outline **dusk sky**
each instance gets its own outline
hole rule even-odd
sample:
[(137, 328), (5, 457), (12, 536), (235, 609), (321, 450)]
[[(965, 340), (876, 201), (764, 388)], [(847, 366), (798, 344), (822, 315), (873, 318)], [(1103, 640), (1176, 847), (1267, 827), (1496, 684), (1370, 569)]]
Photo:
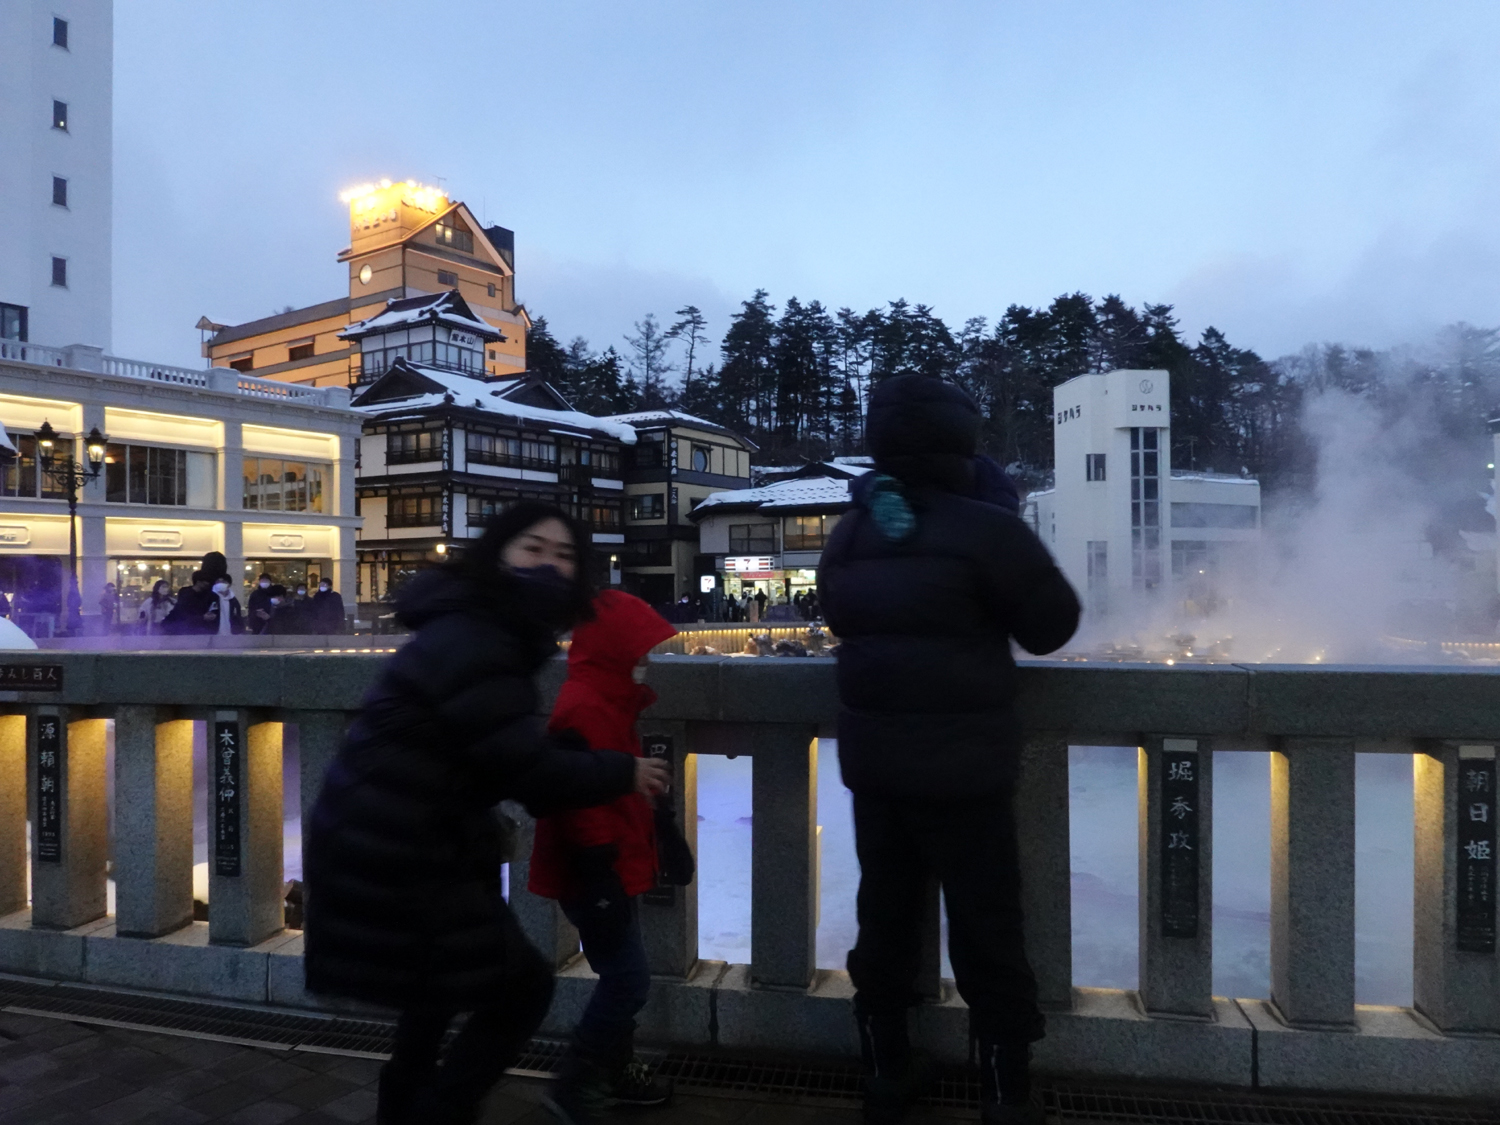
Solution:
[(560, 336), (618, 345), (634, 319), (699, 304), (717, 342), (731, 313), (755, 288), (862, 310), (899, 297), (931, 305), (951, 326), (1074, 290), (1173, 303), (1190, 333), (1212, 324), (1271, 358), (1324, 339), (1378, 345), (1417, 339), (1449, 320), (1500, 325), (1500, 7), (1493, 4), (1329, 3), (604, 3), (200, 3), (136, 0), (115, 5), (115, 353), (198, 366), (196, 319), (236, 323), (345, 293), (335, 256), (348, 240), (341, 188), (381, 176), (440, 184), (484, 218), (516, 230), (518, 297)]

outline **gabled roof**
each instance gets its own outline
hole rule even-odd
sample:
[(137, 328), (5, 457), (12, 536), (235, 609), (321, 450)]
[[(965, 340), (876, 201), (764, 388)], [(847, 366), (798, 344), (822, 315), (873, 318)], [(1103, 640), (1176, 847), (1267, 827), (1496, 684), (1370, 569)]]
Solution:
[(819, 476), (785, 480), (756, 488), (725, 491), (712, 494), (699, 503), (688, 516), (694, 523), (711, 515), (751, 512), (773, 512), (787, 514), (796, 512), (819, 513), (843, 512), (852, 504), (849, 478)]
[(711, 421), (676, 410), (662, 409), (609, 416), (611, 420), (626, 423), (638, 429), (665, 426), (681, 425), (731, 437), (739, 441), (752, 450), (758, 450), (758, 446), (747, 437)]
[(557, 409), (533, 404), (535, 389), (547, 386), (544, 382), (515, 378), (490, 381), (443, 369), (414, 364), (400, 358), (383, 374), (352, 399), (351, 407), (371, 416), (386, 418), (403, 415), (420, 415), (437, 409), (452, 408), (483, 411), (550, 432), (605, 439), (633, 445), (637, 437), (632, 427), (567, 409)]
[(474, 314), (457, 290), (447, 290), (441, 293), (390, 300), (383, 311), (374, 316), (350, 325), (336, 334), (342, 339), (357, 340), (374, 334), (426, 323), (441, 323), (478, 336), (486, 343), (500, 342), (506, 339), (504, 335)]

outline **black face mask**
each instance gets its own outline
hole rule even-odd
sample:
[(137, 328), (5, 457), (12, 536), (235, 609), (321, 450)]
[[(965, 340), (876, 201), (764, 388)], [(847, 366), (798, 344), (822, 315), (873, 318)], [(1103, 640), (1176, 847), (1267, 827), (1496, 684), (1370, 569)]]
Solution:
[(550, 564), (534, 567), (510, 568), (510, 572), (518, 581), (527, 594), (529, 603), (549, 625), (562, 629), (571, 623), (574, 583)]

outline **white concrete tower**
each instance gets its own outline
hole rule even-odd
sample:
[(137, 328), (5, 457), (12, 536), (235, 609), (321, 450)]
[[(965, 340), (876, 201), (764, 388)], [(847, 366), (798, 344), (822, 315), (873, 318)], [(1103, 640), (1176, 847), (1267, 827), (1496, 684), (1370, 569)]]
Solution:
[(112, 193), (112, 0), (5, 0), (0, 5), (0, 214), (5, 218), (0, 240), (0, 338), (25, 338), (34, 343), (55, 346), (84, 344), (108, 350), (111, 341)]

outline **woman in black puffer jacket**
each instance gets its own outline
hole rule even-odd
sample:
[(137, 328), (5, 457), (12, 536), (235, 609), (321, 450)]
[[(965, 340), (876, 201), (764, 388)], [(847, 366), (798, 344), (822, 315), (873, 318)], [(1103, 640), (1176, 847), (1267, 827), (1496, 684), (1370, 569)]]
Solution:
[[(327, 776), (311, 817), (307, 852), (306, 981), (312, 992), (352, 997), (401, 1009), (392, 1061), (381, 1072), (379, 1123), (475, 1121), (480, 1100), (516, 1057), (544, 1016), (552, 994), (551, 968), (525, 938), (500, 893), (501, 837), (492, 807), (505, 798), (521, 801), (536, 815), (608, 802), (633, 790), (652, 795), (663, 787), (664, 772), (657, 764), (624, 753), (589, 750), (581, 739), (547, 734), (533, 677), (556, 650), (556, 636), (589, 611), (583, 539), (558, 509), (528, 501), (497, 517), (463, 560), (416, 576), (398, 598), (398, 616), (417, 633), (387, 664)], [(459, 1011), (472, 1013), (438, 1067), (439, 1046), (450, 1022)]]

